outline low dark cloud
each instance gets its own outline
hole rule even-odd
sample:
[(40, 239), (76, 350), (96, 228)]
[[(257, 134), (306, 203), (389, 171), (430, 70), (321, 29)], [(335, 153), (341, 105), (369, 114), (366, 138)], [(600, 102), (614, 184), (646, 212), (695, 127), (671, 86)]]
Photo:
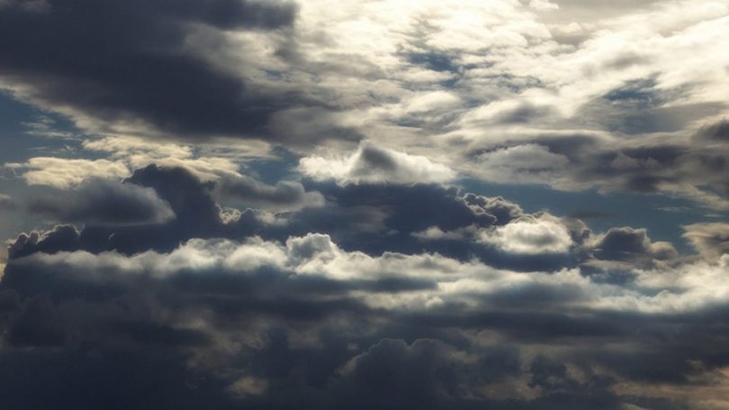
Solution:
[[(714, 375), (729, 362), (721, 347), (726, 303), (706, 299), (701, 279), (670, 285), (661, 281), (675, 274), (651, 270), (677, 255), (670, 245), (651, 241), (644, 229), (616, 228), (596, 235), (580, 220), (543, 213), (528, 215), (516, 204), (500, 197), (486, 197), (435, 184), (348, 184), (302, 181), (303, 192), (319, 192), (327, 199), (324, 205), (272, 213), (248, 210), (229, 218), (214, 199), (221, 182), (204, 182), (185, 169), (151, 166), (135, 171), (127, 181), (117, 183), (119, 192), (153, 192), (177, 217), (161, 223), (109, 226), (56, 226), (52, 231), (20, 235), (9, 249), (10, 259), (0, 283), (1, 354), (21, 352), (0, 371), (0, 378), (25, 393), (13, 397), (12, 406), (46, 405), (52, 400), (84, 410), (110, 400), (126, 409), (144, 408), (150, 403), (180, 403), (182, 409), (205, 403), (224, 409), (236, 407), (280, 409), (335, 407), (359, 408), (416, 406), (434, 409), (517, 409), (598, 408), (623, 410), (628, 403), (680, 408), (682, 401), (668, 402), (654, 394), (622, 394), (619, 389), (632, 383), (657, 389), (691, 383), (708, 388), (716, 387)], [(640, 268), (619, 282), (602, 281), (580, 265), (586, 261), (618, 261), (624, 270)], [(244, 197), (274, 195), (276, 186), (247, 181)], [(42, 389), (26, 377), (21, 387), (10, 373), (53, 375)], [(696, 265), (697, 273), (711, 280), (721, 275), (719, 265)], [(82, 395), (81, 385), (92, 385), (106, 395)], [(124, 396), (146, 391), (145, 402)]]

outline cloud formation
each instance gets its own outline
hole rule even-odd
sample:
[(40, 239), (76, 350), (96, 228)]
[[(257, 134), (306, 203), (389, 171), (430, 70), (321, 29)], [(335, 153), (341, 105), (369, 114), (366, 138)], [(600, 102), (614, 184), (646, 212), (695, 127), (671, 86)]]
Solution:
[[(210, 33), (206, 46), (212, 49), (222, 47), (224, 31), (239, 29), (264, 32), (290, 27), (296, 18), (296, 7), (293, 3), (225, 0), (169, 2), (165, 1), (137, 1), (114, 5), (102, 5), (82, 0), (49, 0), (40, 12), (28, 12), (27, 7), (6, 7), (0, 10), (3, 43), (0, 70), (3, 86), (12, 90), (19, 97), (74, 117), (81, 125), (93, 131), (145, 135), (145, 125), (160, 131), (192, 136), (253, 134), (263, 132), (268, 116), (284, 102), (283, 96), (261, 95), (249, 88), (243, 78), (213, 67), (191, 50), (189, 38), (196, 30)], [(22, 31), (33, 32), (17, 41), (16, 33)]]
[(328, 158), (316, 155), (302, 158), (299, 165), (299, 169), (304, 175), (319, 180), (333, 179), (341, 184), (362, 182), (369, 183), (387, 182), (398, 183), (428, 183), (447, 182), (456, 178), (457, 173), (442, 164), (434, 163), (424, 156), (411, 155), (384, 148), (378, 147), (370, 143), (362, 143), (351, 156), (339, 159), (335, 158)]
[(147, 224), (164, 223), (176, 217), (168, 203), (161, 199), (154, 190), (131, 184), (121, 184), (116, 181), (102, 180), (91, 180), (74, 190), (68, 191), (57, 191), (44, 197), (33, 199), (28, 205), (29, 211), (57, 223), (83, 223), (91, 225), (114, 226), (138, 224)]
[[(305, 407), (333, 403), (365, 406), (421, 403), (430, 409), (479, 405), (545, 409), (566, 397), (579, 401), (606, 400), (610, 409), (642, 398), (619, 394), (620, 386), (627, 382), (666, 387), (691, 378), (706, 378), (699, 385), (720, 389), (722, 381), (713, 379), (712, 373), (728, 363), (707, 350), (717, 342), (710, 333), (720, 324), (726, 266), (700, 263), (670, 271), (636, 271), (635, 288), (594, 281), (572, 269), (554, 273), (499, 270), (478, 262), (462, 262), (437, 255), (388, 253), (375, 257), (343, 250), (326, 235), (310, 234), (280, 243), (254, 237), (242, 242), (194, 239), (167, 253), (149, 252), (128, 256), (113, 252), (66, 251), (53, 254), (40, 252), (11, 260), (2, 283), (7, 300), (6, 346), (52, 346), (71, 356), (79, 346), (92, 345), (102, 355), (99, 361), (119, 370), (121, 365), (106, 358), (112, 351), (133, 352), (137, 359), (163, 347), (172, 361), (158, 371), (163, 372), (176, 360), (190, 383), (202, 383), (215, 400), (233, 400), (282, 408), (300, 399)], [(301, 371), (313, 397), (286, 381)], [(667, 342), (665, 338), (677, 322), (685, 329)], [(649, 328), (638, 331), (633, 327), (650, 319)], [(579, 342), (602, 341), (599, 349)], [(536, 351), (531, 346), (538, 342), (547, 346)]]
[(83, 0), (0, 0), (0, 151), (3, 156), (0, 232), (12, 237), (0, 259), (0, 390), (3, 408), (319, 409), (324, 408), (717, 410), (729, 404), (729, 359), (726, 344), (729, 256), (729, 224), (727, 86), (729, 6), (722, 1), (430, 0), (306, 0), (134, 0), (118, 3)]

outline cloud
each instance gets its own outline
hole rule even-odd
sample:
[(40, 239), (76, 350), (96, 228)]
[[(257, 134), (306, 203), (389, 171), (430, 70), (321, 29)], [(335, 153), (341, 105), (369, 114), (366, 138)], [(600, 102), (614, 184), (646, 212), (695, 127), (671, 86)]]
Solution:
[(309, 206), (320, 206), (324, 204), (324, 198), (319, 192), (307, 192), (301, 183), (290, 181), (279, 181), (274, 186), (268, 185), (249, 177), (242, 176), (237, 178), (228, 178), (222, 179), (218, 185), (219, 192), (224, 199), (228, 199), (252, 206), (261, 206), (267, 209), (292, 209)]
[(481, 167), (479, 174), (488, 180), (505, 183), (529, 183), (553, 181), (560, 176), (561, 170), (569, 166), (570, 162), (565, 156), (553, 153), (543, 146), (538, 145), (526, 144), (483, 153), (477, 157)]
[[(284, 408), (293, 401), (309, 407), (331, 402), (342, 404), (423, 403), (425, 407), (442, 408), (488, 405), (506, 408), (553, 408), (554, 403), (600, 397), (611, 403), (637, 400), (635, 395), (616, 394), (625, 383), (672, 386), (729, 365), (727, 359), (711, 353), (725, 304), (725, 266), (698, 262), (671, 269), (636, 271), (633, 286), (618, 286), (589, 278), (576, 269), (550, 273), (535, 271), (525, 272), (497, 269), (476, 261), (464, 262), (438, 255), (387, 253), (374, 257), (355, 251), (345, 251), (324, 234), (310, 234), (280, 242), (253, 238), (243, 241), (191, 239), (169, 252), (148, 251), (130, 256), (111, 251), (95, 254), (78, 250), (12, 256), (2, 283), (4, 346), (32, 346), (21, 363), (7, 362), (15, 370), (33, 358), (56, 375), (66, 366), (39, 356), (52, 349), (62, 363), (78, 354), (78, 347), (91, 346), (101, 356), (97, 362), (115, 370), (127, 368), (109, 358), (124, 354), (139, 372), (148, 367), (141, 361), (154, 352), (170, 359), (166, 365), (153, 361), (160, 373), (176, 368), (180, 378), (217, 401), (233, 400), (254, 406), (265, 397), (273, 408)], [(303, 377), (308, 387), (285, 383), (292, 377)], [(145, 387), (163, 374), (137, 380)], [(78, 369), (89, 367), (89, 356), (82, 355)], [(96, 382), (105, 387), (110, 382), (97, 374)], [(85, 369), (77, 377), (89, 378)]]
[(507, 252), (522, 254), (568, 253), (573, 243), (568, 230), (558, 222), (547, 219), (538, 219), (525, 217), (501, 227), (496, 228), (493, 232), (483, 233), (479, 239), (483, 242), (493, 244)]
[(121, 184), (117, 181), (101, 180), (90, 180), (74, 190), (64, 192), (59, 191), (31, 200), (28, 206), (28, 211), (42, 216), (54, 222), (67, 223), (82, 223), (92, 225), (114, 226), (140, 224), (147, 224), (164, 223), (176, 217), (168, 203), (161, 199), (154, 190), (130, 184)]
[(722, 223), (697, 223), (683, 226), (685, 233), (682, 235), (689, 240), (692, 245), (699, 253), (704, 258), (711, 261), (716, 261), (729, 252), (729, 225)]
[(0, 194), (0, 210), (11, 210), (16, 209), (17, 205), (14, 199), (10, 196), (4, 194)]
[(21, 233), (8, 248), (8, 254), (10, 258), (17, 258), (38, 252), (51, 253), (55, 253), (61, 251), (74, 251), (80, 249), (81, 245), (78, 231), (74, 226), (66, 225), (59, 225), (48, 231), (44, 232), (33, 231), (29, 234)]
[(407, 154), (384, 148), (379, 147), (370, 143), (362, 143), (354, 154), (348, 157), (340, 159), (323, 157), (315, 155), (302, 158), (299, 165), (299, 170), (305, 175), (319, 180), (334, 179), (340, 184), (351, 183), (382, 183), (386, 182), (399, 183), (421, 183), (446, 182), (455, 179), (457, 174), (446, 166), (431, 161), (425, 157)]
[(102, 159), (96, 160), (74, 159), (67, 159), (52, 157), (35, 157), (22, 164), (18, 163), (5, 164), (5, 168), (24, 171), (21, 176), (30, 185), (44, 185), (64, 189), (80, 185), (86, 180), (95, 178), (106, 179), (123, 178), (130, 174), (129, 170), (123, 163)]
[[(70, 115), (83, 128), (91, 132), (144, 135), (163, 133), (207, 138), (211, 135), (241, 136), (264, 132), (268, 117), (280, 106), (288, 105), (283, 98), (272, 93), (264, 95), (250, 89), (242, 78), (215, 68), (191, 50), (190, 37), (197, 28), (212, 33), (206, 45), (210, 49), (220, 48), (227, 30), (245, 30), (262, 33), (292, 27), (298, 10), (295, 4), (283, 1), (268, 2), (228, 0), (185, 1), (173, 4), (163, 1), (137, 1), (106, 7), (90, 4), (83, 0), (48, 0), (46, 13), (28, 13), (16, 8), (3, 8), (0, 12), (3, 62), (0, 66), (3, 86), (12, 90), (18, 98)], [(11, 40), (19, 31), (32, 30), (33, 35), (25, 36), (22, 41)]]
[(678, 253), (670, 243), (666, 242), (651, 242), (645, 229), (636, 229), (629, 227), (610, 228), (605, 234), (598, 235), (591, 240), (588, 246), (593, 252), (596, 258), (604, 260), (647, 262), (655, 260), (669, 260), (677, 257)]
[[(436, 409), (657, 409), (718, 408), (726, 401), (728, 358), (726, 351), (727, 274), (726, 223), (692, 223), (702, 209), (685, 213), (685, 236), (699, 254), (684, 254), (643, 227), (606, 227), (607, 220), (596, 220), (597, 234), (579, 218), (596, 214), (569, 213), (567, 201), (547, 212), (529, 213), (542, 199), (530, 194), (523, 208), (497, 191), (525, 194), (528, 183), (565, 191), (629, 192), (679, 195), (716, 210), (729, 210), (726, 143), (727, 5), (711, 1), (595, 1), (462, 0), (302, 2), (243, 0), (131, 1), (112, 5), (79, 0), (0, 0), (0, 86), (14, 98), (68, 119), (78, 139), (64, 141), (74, 158), (55, 158), (56, 138), (43, 156), (31, 155), (2, 166), (40, 193), (29, 208), (62, 225), (21, 234), (11, 243), (0, 286), (0, 391), (6, 408), (232, 408), (273, 409), (414, 407)], [(480, 196), (451, 185), (463, 177), (489, 188), (495, 196)], [(40, 125), (32, 131), (36, 139), (61, 135)], [(516, 191), (498, 184), (522, 184)]]

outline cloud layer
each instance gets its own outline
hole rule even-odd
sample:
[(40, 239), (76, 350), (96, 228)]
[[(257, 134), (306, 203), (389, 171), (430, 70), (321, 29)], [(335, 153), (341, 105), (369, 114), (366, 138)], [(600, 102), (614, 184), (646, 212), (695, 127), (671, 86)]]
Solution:
[[(275, 213), (249, 209), (234, 216), (214, 202), (215, 182), (200, 180), (186, 169), (151, 166), (137, 171), (125, 182), (97, 181), (74, 191), (75, 202), (57, 202), (54, 215), (76, 215), (84, 229), (67, 226), (21, 235), (13, 242), (0, 289), (3, 352), (19, 352), (0, 374), (5, 386), (27, 393), (11, 397), (9, 406), (44, 405), (58, 399), (54, 394), (36, 395), (40, 385), (11, 377), (14, 372), (41, 372), (59, 377), (41, 388), (68, 392), (64, 404), (89, 409), (110, 399), (129, 408), (143, 408), (133, 398), (137, 387), (146, 391), (149, 400), (192, 408), (203, 403), (220, 407), (285, 408), (412, 406), (437, 409), (477, 407), (547, 409), (566, 405), (596, 408), (684, 408), (723, 399), (728, 362), (721, 348), (727, 257), (715, 257), (718, 248), (698, 239), (718, 235), (721, 225), (685, 227), (703, 258), (682, 258), (670, 244), (651, 241), (645, 230), (621, 227), (594, 234), (583, 222), (546, 213), (530, 214), (501, 197), (485, 197), (434, 184), (315, 183), (327, 203)], [(175, 219), (105, 225), (97, 220), (95, 196), (117, 201), (122, 197), (139, 204), (164, 205)], [(105, 395), (83, 395), (80, 389), (92, 378)], [(702, 390), (702, 397), (680, 390), (689, 384)], [(258, 199), (260, 190), (245, 191)]]
[(729, 355), (726, 347), (729, 235), (727, 84), (729, 9), (725, 1), (410, 0), (155, 0), (115, 2), (84, 0), (0, 0), (0, 146), (6, 162), (0, 166), (0, 234), (11, 238), (0, 258), (0, 393), (2, 408), (145, 409), (319, 409), (324, 408), (717, 410), (729, 408)]

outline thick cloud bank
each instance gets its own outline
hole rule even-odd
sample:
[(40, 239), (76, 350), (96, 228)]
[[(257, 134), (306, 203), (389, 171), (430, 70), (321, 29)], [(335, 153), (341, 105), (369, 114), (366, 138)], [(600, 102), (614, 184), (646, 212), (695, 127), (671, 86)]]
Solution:
[[(711, 408), (724, 397), (727, 361), (721, 330), (725, 326), (727, 257), (716, 257), (720, 225), (687, 226), (687, 235), (707, 259), (682, 259), (669, 244), (651, 241), (645, 230), (621, 227), (595, 234), (581, 221), (545, 213), (529, 214), (504, 198), (480, 196), (437, 185), (353, 184), (315, 183), (327, 203), (275, 213), (250, 209), (238, 213), (221, 208), (212, 198), (227, 181), (204, 182), (185, 169), (152, 166), (138, 170), (125, 182), (95, 182), (72, 192), (74, 200), (54, 204), (53, 215), (75, 215), (85, 227), (62, 226), (19, 236), (10, 247), (10, 258), (0, 285), (2, 382), (8, 408), (50, 407), (142, 409), (151, 405), (180, 408), (319, 408), (323, 407), (376, 408), (388, 407), (541, 409), (564, 408)], [(164, 205), (176, 218), (103, 226), (94, 207), (107, 203), (94, 197)], [(276, 202), (278, 191), (245, 181), (238, 194)]]

